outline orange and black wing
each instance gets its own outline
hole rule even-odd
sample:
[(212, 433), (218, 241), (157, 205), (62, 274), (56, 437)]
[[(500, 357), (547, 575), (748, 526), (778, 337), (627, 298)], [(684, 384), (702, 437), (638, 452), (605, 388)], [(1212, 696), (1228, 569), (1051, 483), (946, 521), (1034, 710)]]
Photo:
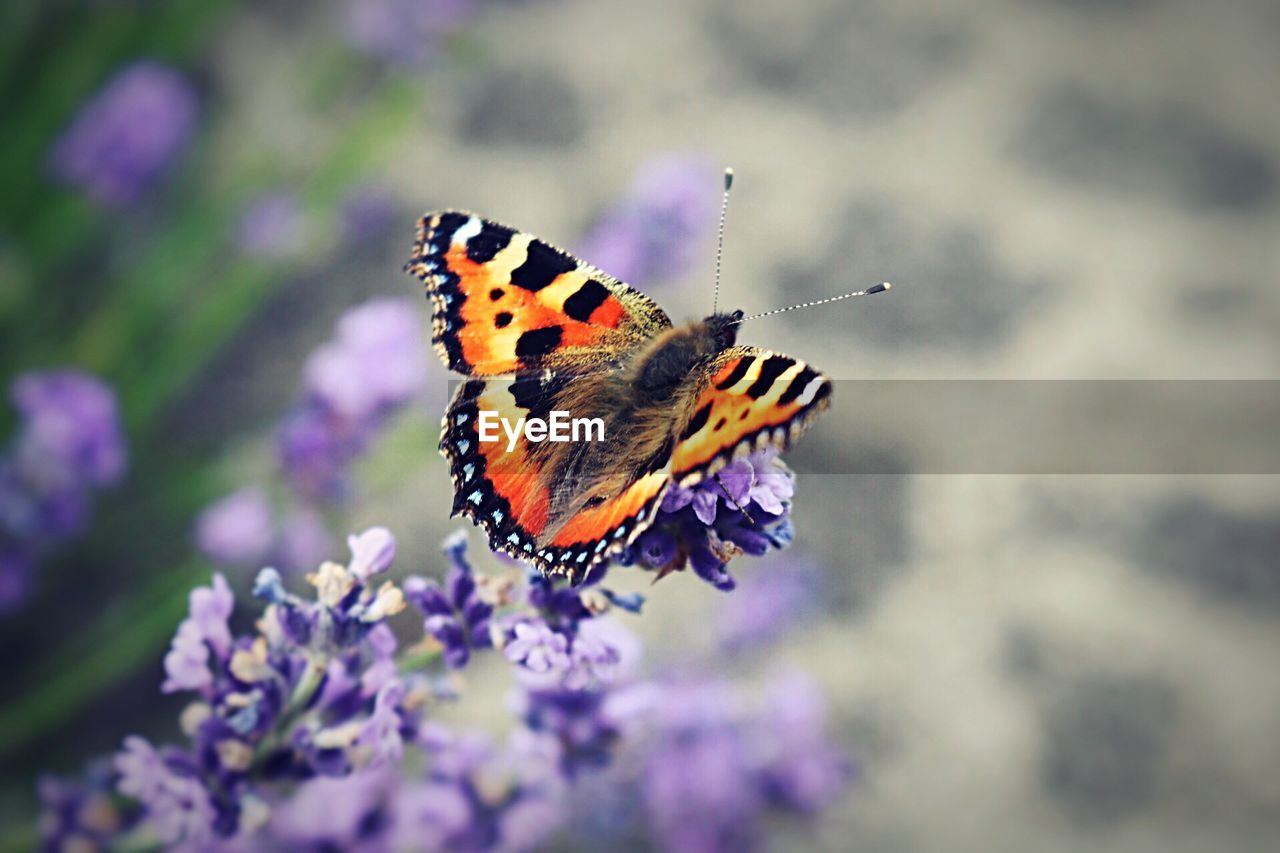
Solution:
[[(466, 515), (485, 530), (491, 548), (536, 565), (545, 575), (564, 574), (577, 584), (593, 566), (630, 544), (651, 523), (670, 477), (668, 452), (642, 469), (621, 493), (599, 505), (583, 509), (557, 525), (553, 520), (553, 490), (567, 487), (550, 468), (545, 444), (531, 444), (521, 433), (512, 441), (501, 427), (494, 442), (493, 422), (502, 419), (513, 425), (528, 417), (545, 418), (555, 407), (564, 384), (574, 379), (548, 373), (463, 382), (443, 421), (440, 450), (449, 462), (455, 490), (453, 513)], [(481, 432), (482, 416), (489, 428)]]
[(644, 295), (560, 249), (530, 235), (465, 212), (443, 211), (426, 214), (420, 221), (413, 255), (405, 268), (422, 279), (433, 305), (433, 341), (447, 368), (466, 376), (493, 376), (534, 369), (606, 367), (617, 362), (616, 356), (639, 346), (672, 325), (663, 310)]
[(797, 439), (817, 414), (830, 404), (831, 381), (798, 359), (750, 347), (733, 347), (721, 354), (711, 365), (704, 386), (694, 405), (694, 414), (675, 448), (672, 459), (672, 474), (675, 481), (683, 485), (695, 483), (715, 472), (735, 458), (769, 445), (784, 449)]

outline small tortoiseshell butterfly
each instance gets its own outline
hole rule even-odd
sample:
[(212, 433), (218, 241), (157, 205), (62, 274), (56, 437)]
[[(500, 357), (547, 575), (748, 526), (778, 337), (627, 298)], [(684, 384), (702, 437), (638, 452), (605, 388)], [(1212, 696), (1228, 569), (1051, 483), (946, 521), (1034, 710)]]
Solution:
[[(547, 575), (564, 574), (577, 584), (595, 564), (628, 545), (651, 524), (668, 484), (689, 485), (711, 475), (735, 458), (767, 445), (787, 448), (829, 403), (832, 382), (797, 358), (734, 343), (743, 312), (718, 313), (678, 328), (655, 302), (620, 281), (533, 236), (465, 212), (448, 210), (426, 214), (420, 221), (412, 259), (405, 267), (424, 281), (433, 306), (433, 342), (447, 368), (468, 378), (459, 388), (443, 419), (440, 449), (450, 465), (455, 492), (452, 514), (464, 514), (486, 530), (491, 548), (532, 563)], [(546, 419), (552, 410), (605, 422), (602, 442), (532, 443), (520, 435), (510, 453), (507, 440), (481, 442), (478, 423), (485, 410), (516, 423), (520, 417)]]

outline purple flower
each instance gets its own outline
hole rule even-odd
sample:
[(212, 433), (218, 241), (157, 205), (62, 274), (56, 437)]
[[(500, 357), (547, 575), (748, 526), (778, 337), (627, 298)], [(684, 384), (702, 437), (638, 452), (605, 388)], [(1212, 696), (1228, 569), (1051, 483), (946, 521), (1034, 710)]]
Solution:
[(782, 633), (814, 612), (819, 593), (817, 573), (808, 565), (792, 561), (767, 565), (754, 572), (749, 583), (725, 602), (716, 621), (716, 635), (720, 647), (731, 654), (758, 648), (778, 638)]
[(714, 226), (719, 192), (715, 169), (701, 158), (683, 154), (673, 154), (651, 161), (640, 169), (629, 195), (592, 228), (582, 245), (580, 254), (611, 274), (632, 284), (647, 284), (681, 275), (689, 268), (703, 242)]
[(161, 756), (143, 737), (129, 736), (124, 739), (124, 749), (115, 756), (115, 767), (120, 776), (117, 788), (123, 794), (139, 801), (146, 809), (148, 823), (162, 843), (173, 844), (182, 841), (200, 843), (212, 838), (216, 813), (208, 791), (191, 768), (185, 767), (176, 755)]
[(242, 212), (237, 229), (236, 241), (241, 250), (249, 255), (277, 260), (291, 257), (300, 251), (305, 236), (302, 213), (297, 200), (293, 195), (283, 192), (275, 192), (256, 199)]
[(18, 378), (11, 388), (11, 398), (24, 423), (16, 450), (17, 463), (28, 482), (47, 490), (111, 486), (125, 473), (126, 450), (115, 396), (107, 386), (93, 377), (71, 370), (27, 374)]
[(727, 562), (738, 552), (758, 556), (789, 545), (793, 534), (788, 516), (795, 477), (778, 457), (776, 449), (768, 447), (729, 464), (714, 475), (692, 486), (671, 485), (664, 495), (655, 522), (620, 556), (624, 565), (640, 564), (664, 574), (690, 566), (696, 575), (724, 592), (736, 588), (736, 580), (726, 571)]
[(196, 94), (185, 78), (173, 69), (150, 60), (136, 63), (115, 74), (83, 107), (53, 145), (48, 163), (53, 177), (61, 183), (80, 188), (100, 203), (112, 205), (130, 204), (167, 171), (193, 135), (199, 109)]
[(759, 844), (763, 821), (771, 812), (811, 814), (831, 804), (846, 789), (849, 778), (846, 761), (825, 738), (822, 701), (804, 678), (791, 678), (771, 684), (763, 709), (747, 702), (740, 692), (721, 682), (689, 682), (666, 687), (648, 712), (655, 724), (642, 756), (641, 791), (653, 831), (662, 848), (676, 850), (751, 849)]
[(196, 541), (198, 549), (207, 557), (220, 565), (243, 567), (259, 564), (267, 557), (275, 537), (273, 511), (263, 490), (253, 487), (246, 487), (224, 497), (205, 508), (196, 520)]
[(766, 798), (776, 807), (807, 814), (816, 813), (832, 804), (845, 791), (852, 776), (852, 768), (825, 738), (826, 707), (822, 697), (816, 686), (805, 676), (794, 673), (774, 681), (768, 688), (769, 701), (759, 719), (760, 736), (755, 742), (756, 759)]
[(286, 419), (279, 433), (279, 453), (284, 471), (297, 492), (310, 500), (333, 501), (343, 498), (347, 469), (365, 449), (388, 416), (422, 393), (427, 383), (427, 365), (421, 320), (417, 307), (407, 300), (379, 298), (351, 309), (339, 320), (334, 338), (311, 353), (304, 372), (305, 399)]
[(453, 668), (465, 667), (470, 658), (471, 649), (491, 647), (489, 622), (494, 607), (482, 598), (472, 569), (466, 557), (466, 539), (464, 534), (455, 534), (445, 541), (445, 552), (451, 563), (443, 588), (437, 581), (416, 576), (406, 578), (403, 585), (405, 596), (425, 615), (424, 630), (442, 645), (444, 661)]
[(375, 850), (382, 849), (380, 834), (388, 819), (388, 800), (396, 786), (397, 780), (393, 774), (380, 770), (356, 771), (345, 777), (319, 777), (303, 782), (289, 798), (274, 809), (270, 826), (275, 839), (288, 845), (307, 845), (309, 849)]
[(352, 556), (348, 570), (362, 581), (366, 581), (372, 576), (386, 571), (394, 560), (396, 552), (396, 539), (385, 527), (372, 527), (357, 535), (350, 535), (347, 540)]
[(560, 676), (568, 671), (572, 663), (569, 651), (569, 641), (564, 635), (551, 629), (545, 622), (535, 619), (526, 619), (515, 623), (510, 630), (510, 638), (504, 643), (503, 654), (507, 660), (520, 665), (527, 671), (536, 675), (551, 675)]
[(351, 309), (339, 319), (334, 339), (315, 351), (306, 364), (304, 383), (309, 395), (340, 415), (357, 421), (376, 416), (390, 407), (402, 404), (424, 390), (427, 376), (426, 359), (420, 310), (408, 300), (393, 298), (378, 298)]
[(214, 574), (212, 587), (198, 587), (190, 593), (189, 616), (179, 626), (164, 661), (166, 679), (161, 689), (166, 693), (187, 690), (207, 690), (213, 685), (214, 675), (208, 666), (211, 652), (218, 663), (225, 663), (231, 651), (232, 638), (228, 624), (235, 600), (222, 574)]
[(398, 679), (392, 679), (383, 685), (376, 695), (374, 711), (361, 728), (356, 743), (370, 752), (368, 766), (376, 768), (391, 763), (399, 763), (403, 753), (402, 725), (399, 708), (406, 695), (405, 684)]
[(564, 817), (560, 803), (565, 787), (550, 764), (535, 753), (496, 750), (479, 736), (436, 733), (423, 744), (427, 757), (427, 778), (405, 786), (397, 798), (391, 839), (393, 849), (504, 850), (531, 850), (542, 846)]
[(9, 393), (22, 421), (11, 450), (0, 456), (0, 612), (11, 612), (22, 605), (30, 589), (30, 573), (38, 559), (60, 542), (80, 532), (89, 520), (92, 491), (115, 484), (123, 475), (126, 462), (125, 444), (116, 401), (110, 389), (94, 378), (73, 370), (26, 373), (14, 381)]
[(363, 53), (401, 63), (418, 63), (433, 54), (442, 38), (462, 28), (475, 14), (478, 4), (475, 0), (347, 0), (342, 32), (352, 46)]
[(83, 780), (69, 781), (49, 775), (42, 775), (37, 782), (37, 791), (41, 805), (40, 836), (42, 850), (106, 849), (112, 839), (132, 826), (131, 815), (112, 800), (112, 773), (106, 762), (95, 761), (90, 766)]

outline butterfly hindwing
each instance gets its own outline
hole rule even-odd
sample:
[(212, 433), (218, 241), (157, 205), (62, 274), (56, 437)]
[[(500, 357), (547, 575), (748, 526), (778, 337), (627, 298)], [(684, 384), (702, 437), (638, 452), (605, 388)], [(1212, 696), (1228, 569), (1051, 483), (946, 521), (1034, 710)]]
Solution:
[(608, 365), (612, 354), (636, 348), (672, 324), (663, 311), (646, 296), (540, 239), (460, 210), (429, 213), (420, 220), (414, 253), (406, 268), (424, 281), (433, 305), (433, 342), (448, 368), (467, 376), (492, 376), (570, 364), (580, 370), (590, 365)]
[[(453, 511), (468, 516), (486, 531), (491, 548), (533, 564), (547, 574), (563, 574), (578, 582), (594, 565), (632, 542), (651, 522), (670, 479), (669, 452), (645, 466), (618, 494), (596, 506), (588, 507), (557, 523), (552, 501), (563, 477), (555, 450), (545, 443), (532, 444), (519, 431), (514, 439), (499, 425), (495, 440), (481, 440), (481, 416), (490, 424), (503, 418), (510, 426), (527, 417), (545, 417), (556, 405), (570, 379), (549, 374), (526, 375), (463, 382), (443, 419), (440, 450), (449, 462), (455, 490)], [(610, 454), (609, 447), (596, 447), (593, 451)], [(484, 438), (495, 438), (492, 427)]]
[(695, 483), (734, 459), (771, 444), (785, 450), (797, 439), (815, 416), (830, 404), (831, 381), (798, 359), (761, 349), (741, 346), (727, 349), (711, 364), (705, 386), (695, 400), (693, 413), (674, 450), (672, 461), (673, 479), (684, 486)]

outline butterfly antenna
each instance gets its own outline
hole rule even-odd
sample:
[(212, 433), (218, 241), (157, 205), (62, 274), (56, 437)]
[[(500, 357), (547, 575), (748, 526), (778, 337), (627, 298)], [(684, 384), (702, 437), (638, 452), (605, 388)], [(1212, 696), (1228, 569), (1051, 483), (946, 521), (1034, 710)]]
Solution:
[(740, 324), (744, 322), (795, 310), (817, 306), (855, 297), (865, 296), (888, 291), (893, 287), (889, 282), (884, 282), (863, 290), (848, 293), (841, 295), (772, 310), (742, 318), (731, 325)]
[(720, 288), (725, 222), (730, 190), (732, 186), (734, 174), (732, 168), (726, 168), (724, 174), (724, 185), (719, 223), (715, 273), (715, 278), (712, 315), (716, 312), (718, 305), (718, 296)]

